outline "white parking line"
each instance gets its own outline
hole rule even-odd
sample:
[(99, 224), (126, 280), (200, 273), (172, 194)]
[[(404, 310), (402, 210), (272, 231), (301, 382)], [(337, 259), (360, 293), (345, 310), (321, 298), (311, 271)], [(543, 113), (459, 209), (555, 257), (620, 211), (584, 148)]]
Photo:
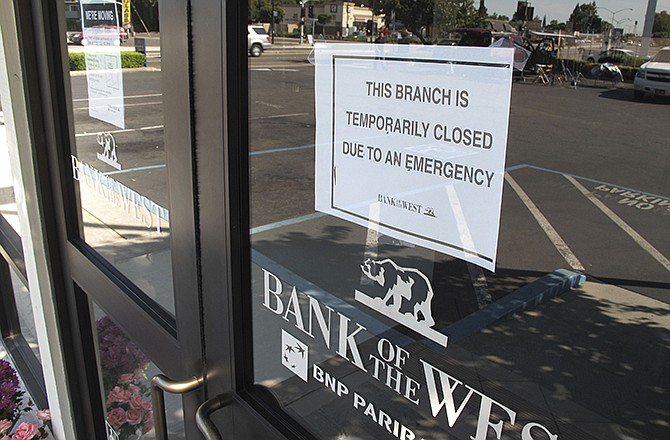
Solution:
[[(162, 96), (162, 93), (156, 93), (156, 94), (134, 95), (125, 95), (124, 98), (129, 99), (141, 98), (152, 97)], [(72, 100), (74, 102), (89, 101), (89, 98), (76, 98)], [(108, 98), (95, 98), (90, 101), (92, 101), (106, 99)]]
[[(122, 107), (142, 106), (147, 105), (157, 105), (161, 104), (162, 106), (163, 102), (161, 101), (157, 101), (157, 102), (135, 103), (124, 103)], [(86, 110), (92, 107), (95, 108), (105, 108), (108, 106), (87, 106), (85, 107), (78, 107), (73, 109), (76, 110)]]
[(625, 232), (641, 247), (647, 252), (667, 270), (670, 271), (670, 260), (663, 255), (652, 245), (603, 203), (592, 193), (590, 192), (574, 178), (568, 175), (563, 176), (569, 181), (584, 195), (597, 207)]
[[(138, 128), (128, 129), (124, 129), (107, 131), (103, 132), (113, 134), (130, 132), (137, 131), (144, 131), (162, 129), (164, 128), (164, 125), (157, 125), (155, 126), (150, 126)], [(75, 134), (76, 137), (96, 136), (103, 133), (102, 131), (97, 131), (99, 132), (81, 133)]]
[(583, 266), (577, 257), (570, 249), (558, 233), (539, 210), (532, 200), (528, 196), (518, 183), (513, 179), (509, 173), (505, 173), (505, 179), (510, 185), (521, 199), (559, 252), (568, 263), (572, 269), (583, 272), (585, 271)]
[[(462, 243), (465, 248), (475, 250), (476, 246), (473, 239), (464, 214), (460, 200), (456, 191), (452, 185), (446, 188), (447, 194), (447, 199), (452, 210)], [(480, 267), (468, 262), (467, 267), (470, 275), (479, 309), (480, 309), (492, 303), (491, 295), (488, 291), (488, 287), (484, 273)]]
[(292, 113), (294, 114), (273, 115), (272, 116), (256, 117), (249, 118), (250, 122), (252, 120), (260, 120), (271, 119), (282, 118), (298, 116), (304, 116), (310, 114), (308, 113)]

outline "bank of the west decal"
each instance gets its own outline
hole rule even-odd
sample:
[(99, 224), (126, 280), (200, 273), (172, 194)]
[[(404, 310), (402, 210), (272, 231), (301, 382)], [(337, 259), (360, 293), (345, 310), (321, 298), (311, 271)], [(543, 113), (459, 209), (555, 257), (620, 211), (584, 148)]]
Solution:
[(96, 138), (97, 143), (102, 147), (103, 151), (102, 153), (97, 153), (97, 158), (102, 161), (118, 170), (122, 169), (122, 165), (118, 162), (117, 153), (117, 145), (115, 140), (112, 134), (108, 132), (102, 132), (97, 135)]
[(429, 279), (417, 269), (400, 266), (390, 259), (378, 260), (367, 259), (360, 267), (363, 274), (372, 281), (372, 286), (363, 286), (355, 291), (355, 300), (365, 305), (443, 346), (447, 346), (448, 337), (432, 329), (435, 323), (432, 312), (433, 290)]
[(315, 209), (365, 227), (373, 225), (380, 233), (457, 257), (491, 270), (495, 269), (507, 143), (514, 49), (495, 48), (400, 45), (349, 45), (317, 43), (315, 47), (316, 160), (315, 173)]
[[(309, 392), (317, 391), (312, 385), (318, 386), (354, 410), (354, 414), (362, 419), (354, 423), (366, 423), (376, 439), (425, 440), (443, 439), (444, 432), (475, 440), (501, 439), (520, 440), (557, 440), (559, 436), (542, 424), (527, 418), (526, 411), (517, 419), (518, 411), (499, 398), (476, 388), (476, 383), (467, 383), (454, 376), (448, 369), (435, 364), (436, 355), (424, 360), (421, 352), (412, 354), (404, 345), (376, 335), (368, 330), (375, 318), (367, 317), (315, 287), (310, 287), (311, 293), (306, 293), (296, 286), (284, 283), (278, 275), (262, 267), (262, 306), (282, 327), (280, 348), (275, 353), (281, 356), (281, 364), (309, 384)], [(391, 293), (380, 297), (386, 307), (426, 326), (431, 322), (430, 301), (432, 290), (424, 275), (415, 269), (401, 267), (390, 260), (372, 261), (365, 261), (360, 270), (375, 281), (365, 287), (390, 285), (395, 277), (398, 288), (389, 287)], [(307, 341), (320, 355), (322, 361), (337, 357), (339, 362), (321, 362), (308, 359), (308, 347), (300, 339)], [(401, 402), (420, 412), (424, 418), (418, 424), (415, 411), (405, 413), (397, 407)], [(342, 373), (342, 363), (349, 363), (357, 369), (358, 374)], [(417, 425), (434, 426), (433, 435), (417, 432)], [(371, 387), (360, 385), (373, 382)], [(435, 425), (431, 418), (441, 422)]]

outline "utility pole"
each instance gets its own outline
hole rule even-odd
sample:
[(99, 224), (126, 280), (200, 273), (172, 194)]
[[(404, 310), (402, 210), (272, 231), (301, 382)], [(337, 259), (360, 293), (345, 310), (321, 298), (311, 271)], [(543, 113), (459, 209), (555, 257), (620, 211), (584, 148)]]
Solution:
[(655, 18), (655, 14), (657, 5), (657, 0), (649, 0), (643, 28), (642, 36), (641, 41), (640, 56), (645, 58), (648, 54), (649, 48), (651, 41), (653, 26)]
[(271, 17), (271, 24), (270, 28), (271, 38), (271, 43), (274, 44), (275, 42), (275, 24), (276, 20), (277, 12), (275, 9), (275, 0), (272, 0), (271, 3), (272, 12)]

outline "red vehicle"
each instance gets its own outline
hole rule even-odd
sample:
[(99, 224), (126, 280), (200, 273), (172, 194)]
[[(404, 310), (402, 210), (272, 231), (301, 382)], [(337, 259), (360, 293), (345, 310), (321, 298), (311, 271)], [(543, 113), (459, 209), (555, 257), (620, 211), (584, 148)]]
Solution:
[[(108, 41), (113, 38), (112, 45), (119, 45), (126, 41), (129, 36), (127, 31), (123, 27), (117, 26), (94, 26), (86, 30), (86, 34), (92, 39), (103, 41)], [(87, 38), (84, 37), (84, 32), (69, 32), (67, 35), (67, 41), (71, 44), (84, 45), (88, 44)]]

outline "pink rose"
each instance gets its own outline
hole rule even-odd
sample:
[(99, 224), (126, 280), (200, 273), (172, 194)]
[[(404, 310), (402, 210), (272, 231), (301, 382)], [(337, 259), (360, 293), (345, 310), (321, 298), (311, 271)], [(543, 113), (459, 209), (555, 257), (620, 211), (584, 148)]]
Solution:
[(131, 382), (134, 378), (133, 374), (127, 373), (129, 374), (123, 374), (118, 377), (118, 382), (122, 384), (126, 384)]
[(144, 399), (139, 395), (133, 395), (130, 400), (129, 402), (131, 410), (132, 409), (144, 409)]
[(153, 421), (153, 411), (148, 411), (144, 416), (144, 422), (145, 424), (142, 433), (144, 435), (148, 433), (152, 430), (154, 426)]
[(110, 392), (108, 396), (108, 402), (112, 402), (125, 403), (129, 401), (131, 396), (131, 392), (120, 387), (116, 386)]
[(128, 386), (128, 391), (133, 394), (140, 394), (141, 392), (140, 388), (137, 386), (133, 384), (132, 384)]
[(144, 411), (140, 409), (131, 409), (126, 412), (128, 423), (132, 425), (137, 425), (141, 423), (143, 419), (144, 413)]
[(107, 420), (114, 428), (118, 430), (123, 424), (127, 422), (126, 411), (121, 408), (115, 408), (107, 414)]
[(35, 435), (39, 433), (38, 426), (30, 423), (24, 422), (17, 428), (12, 438), (14, 440), (29, 440), (33, 439)]
[(11, 421), (7, 420), (0, 420), (0, 433), (4, 432), (8, 430), (12, 427), (13, 423)]
[(47, 410), (41, 410), (37, 412), (37, 417), (39, 421), (47, 421), (51, 420), (51, 415), (50, 410), (46, 409)]

